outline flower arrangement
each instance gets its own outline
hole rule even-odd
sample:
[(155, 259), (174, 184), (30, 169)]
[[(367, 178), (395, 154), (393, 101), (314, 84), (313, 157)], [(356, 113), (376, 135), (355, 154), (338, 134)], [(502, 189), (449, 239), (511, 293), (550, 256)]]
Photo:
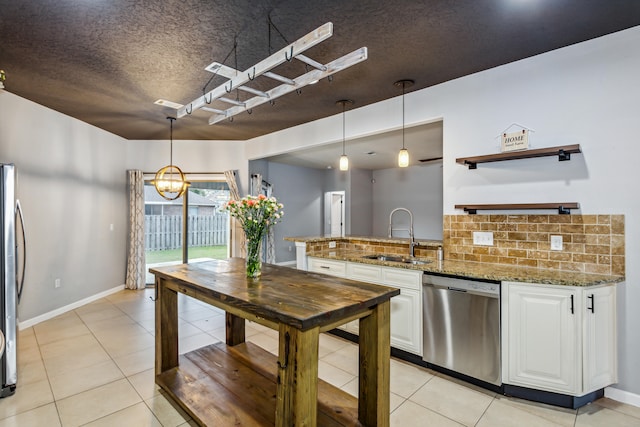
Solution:
[(245, 232), (247, 253), (246, 257), (248, 277), (258, 277), (261, 273), (261, 267), (260, 252), (262, 239), (271, 227), (281, 220), (284, 213), (282, 204), (277, 202), (276, 197), (267, 197), (263, 195), (257, 196), (246, 196), (239, 200), (231, 200), (224, 205), (223, 209), (229, 212), (231, 216), (237, 218)]

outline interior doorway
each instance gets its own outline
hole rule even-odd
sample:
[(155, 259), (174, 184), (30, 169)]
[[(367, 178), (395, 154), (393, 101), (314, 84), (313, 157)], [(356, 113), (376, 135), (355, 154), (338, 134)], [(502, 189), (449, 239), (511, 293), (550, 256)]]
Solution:
[(345, 191), (333, 191), (325, 193), (325, 234), (331, 237), (345, 237)]

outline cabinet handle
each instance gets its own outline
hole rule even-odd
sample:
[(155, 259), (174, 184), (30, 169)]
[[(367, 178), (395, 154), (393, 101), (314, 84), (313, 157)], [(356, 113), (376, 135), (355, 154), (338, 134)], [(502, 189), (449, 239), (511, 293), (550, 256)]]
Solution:
[(594, 300), (594, 294), (592, 294), (586, 298), (591, 299), (591, 307), (587, 307), (587, 310), (590, 310), (593, 314), (594, 312), (594, 305), (595, 307)]
[(570, 298), (570, 304), (571, 314), (574, 314), (574, 295), (571, 295)]
[(325, 269), (330, 269), (330, 266), (320, 266), (320, 268)]

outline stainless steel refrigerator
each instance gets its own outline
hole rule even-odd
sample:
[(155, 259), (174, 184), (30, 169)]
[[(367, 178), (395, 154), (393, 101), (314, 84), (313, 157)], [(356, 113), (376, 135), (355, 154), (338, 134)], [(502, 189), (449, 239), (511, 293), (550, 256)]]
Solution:
[[(16, 172), (14, 164), (0, 164), (0, 174), (1, 178), (0, 187), (0, 241), (2, 245), (0, 249), (0, 271), (1, 275), (0, 290), (0, 320), (1, 332), (4, 336), (5, 346), (1, 359), (1, 382), (0, 397), (5, 397), (11, 395), (15, 392), (17, 384), (17, 307), (21, 296), (24, 283), (25, 261), (25, 254), (24, 223), (20, 204), (16, 197)], [(16, 227), (20, 227), (20, 233)]]

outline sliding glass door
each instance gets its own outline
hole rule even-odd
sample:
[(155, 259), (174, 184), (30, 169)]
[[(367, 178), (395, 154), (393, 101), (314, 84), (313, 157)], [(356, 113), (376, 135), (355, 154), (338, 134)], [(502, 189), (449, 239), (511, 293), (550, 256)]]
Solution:
[[(229, 200), (229, 191), (226, 182), (213, 181), (193, 181), (187, 193), (178, 199), (171, 201), (161, 198), (151, 183), (145, 183), (145, 251), (147, 270), (152, 267), (190, 262), (197, 262), (212, 259), (226, 259), (229, 255), (229, 216), (222, 208), (225, 202)], [(147, 272), (147, 284), (153, 284), (154, 276)]]
[(195, 262), (213, 259), (225, 259), (229, 257), (229, 214), (221, 208), (229, 199), (229, 190), (226, 182), (193, 182), (189, 190), (188, 198), (187, 227), (187, 256), (188, 262)]

